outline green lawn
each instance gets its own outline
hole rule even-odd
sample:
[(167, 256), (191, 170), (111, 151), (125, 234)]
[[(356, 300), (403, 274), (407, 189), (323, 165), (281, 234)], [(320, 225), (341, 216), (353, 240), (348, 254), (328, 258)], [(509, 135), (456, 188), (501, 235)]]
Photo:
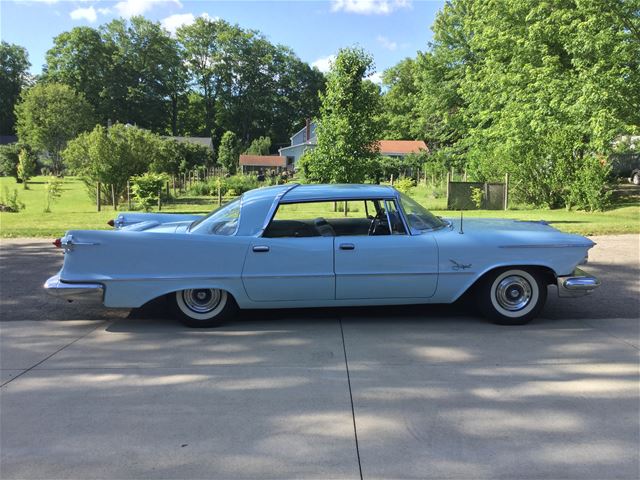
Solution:
[[(0, 191), (17, 189), (20, 200), (27, 206), (19, 213), (0, 212), (0, 237), (56, 237), (71, 229), (106, 229), (108, 220), (116, 215), (112, 207), (106, 206), (101, 212), (97, 212), (82, 183), (77, 178), (69, 177), (64, 179), (62, 196), (52, 207), (52, 213), (44, 213), (45, 193), (45, 177), (35, 177), (26, 191), (11, 178), (4, 177), (0, 179)], [(559, 230), (587, 235), (625, 233), (640, 233), (640, 196), (635, 189), (631, 195), (627, 194), (618, 200), (619, 206), (609, 211), (592, 213), (561, 210), (545, 210), (517, 209), (506, 211), (465, 211), (465, 217), (480, 217), (509, 218), (525, 220), (546, 220)], [(439, 191), (435, 194), (425, 187), (417, 187), (412, 193), (413, 197), (439, 216), (459, 218), (459, 212), (445, 211), (446, 201)], [(181, 198), (179, 203), (163, 207), (163, 211), (178, 213), (200, 213), (210, 211), (214, 206), (215, 198), (197, 197), (193, 198)], [(313, 206), (306, 206), (298, 211), (300, 217), (308, 216), (312, 218), (318, 215)], [(355, 205), (359, 212), (351, 211), (350, 215), (362, 215), (362, 205)]]

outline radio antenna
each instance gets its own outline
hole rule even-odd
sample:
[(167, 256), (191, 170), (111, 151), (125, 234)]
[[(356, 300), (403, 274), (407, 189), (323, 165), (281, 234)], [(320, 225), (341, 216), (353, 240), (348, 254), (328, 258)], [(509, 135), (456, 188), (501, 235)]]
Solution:
[(463, 227), (463, 211), (461, 211), (460, 214), (460, 227), (459, 234), (464, 234)]

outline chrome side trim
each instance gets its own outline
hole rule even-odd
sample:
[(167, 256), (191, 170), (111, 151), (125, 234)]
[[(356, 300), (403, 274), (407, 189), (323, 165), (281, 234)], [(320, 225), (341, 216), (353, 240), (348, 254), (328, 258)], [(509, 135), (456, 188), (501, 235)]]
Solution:
[(589, 275), (580, 269), (576, 268), (572, 276), (561, 276), (557, 278), (558, 293), (559, 297), (577, 297), (586, 295), (590, 293), (601, 285), (600, 280), (595, 277)]
[(256, 233), (255, 237), (261, 237), (271, 221), (278, 207), (283, 196), (301, 184), (295, 183), (290, 185), (290, 187), (285, 189), (278, 194), (274, 199), (264, 221), (261, 229)]
[(71, 251), (76, 246), (89, 246), (100, 245), (96, 242), (79, 242), (74, 240), (72, 235), (67, 235), (61, 239), (61, 246), (65, 253)]
[(60, 275), (55, 275), (47, 280), (44, 285), (45, 291), (51, 295), (69, 301), (75, 301), (102, 302), (104, 291), (104, 285), (92, 283), (66, 283), (60, 280)]
[(593, 247), (596, 243), (572, 243), (567, 243), (565, 244), (536, 244), (528, 245), (524, 244), (514, 245), (501, 245), (497, 248), (589, 248)]

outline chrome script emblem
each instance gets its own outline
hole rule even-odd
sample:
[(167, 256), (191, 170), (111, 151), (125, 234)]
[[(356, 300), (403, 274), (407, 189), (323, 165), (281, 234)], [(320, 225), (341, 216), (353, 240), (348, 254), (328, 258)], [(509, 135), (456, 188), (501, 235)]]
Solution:
[(459, 263), (452, 259), (450, 259), (450, 262), (453, 264), (452, 269), (456, 271), (463, 270), (471, 268), (472, 264), (463, 264)]

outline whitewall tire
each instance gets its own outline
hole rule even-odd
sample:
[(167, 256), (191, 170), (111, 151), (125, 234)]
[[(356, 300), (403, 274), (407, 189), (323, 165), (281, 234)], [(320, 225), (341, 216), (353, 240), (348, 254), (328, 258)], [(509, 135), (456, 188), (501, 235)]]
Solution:
[(547, 285), (542, 281), (542, 277), (535, 269), (521, 268), (509, 268), (490, 272), (483, 280), (478, 291), (478, 303), (484, 315), (496, 323), (504, 325), (521, 325), (527, 323), (538, 315), (546, 302), (547, 292)]
[(190, 327), (211, 327), (220, 325), (220, 323), (232, 317), (237, 312), (237, 306), (234, 299), (228, 292), (218, 289), (203, 288), (201, 289), (190, 289), (178, 291), (170, 295), (177, 318)]

